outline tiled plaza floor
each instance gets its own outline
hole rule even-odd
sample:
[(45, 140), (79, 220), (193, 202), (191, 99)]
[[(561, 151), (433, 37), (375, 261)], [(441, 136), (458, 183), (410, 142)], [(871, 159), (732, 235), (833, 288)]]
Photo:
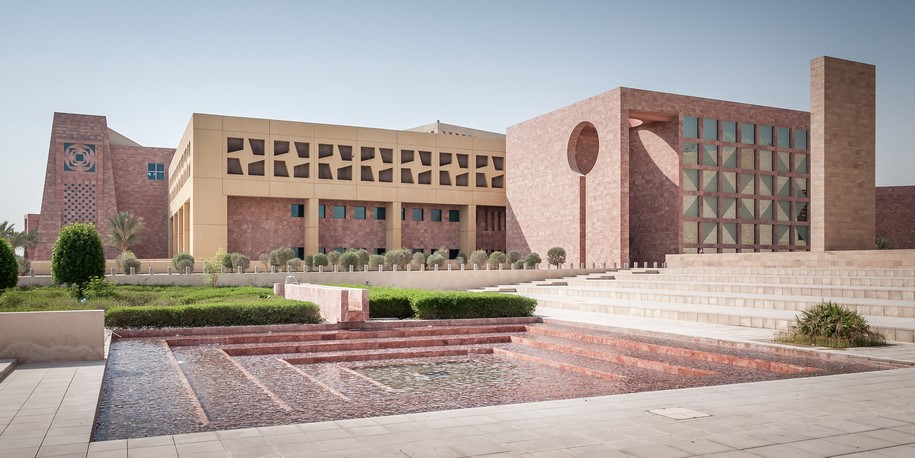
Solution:
[[(594, 456), (682, 457), (693, 456), (751, 457), (863, 456), (882, 457), (915, 457), (915, 368), (808, 378), (663, 391), (306, 424), (88, 443), (91, 421), (102, 376), (101, 364), (19, 367), (0, 386), (0, 456), (159, 457), (389, 456), (430, 457), (475, 456)], [(548, 319), (578, 321), (711, 338), (746, 341), (771, 338), (771, 331), (696, 323), (544, 310), (537, 311)], [(854, 351), (869, 357), (915, 361), (915, 344)]]

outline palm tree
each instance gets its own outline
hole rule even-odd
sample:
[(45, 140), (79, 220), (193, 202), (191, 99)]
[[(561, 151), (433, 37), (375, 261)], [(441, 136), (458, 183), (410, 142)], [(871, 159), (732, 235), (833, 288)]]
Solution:
[(24, 257), (28, 258), (28, 252), (36, 247), (38, 243), (38, 235), (36, 231), (32, 231), (28, 232), (24, 231), (15, 232), (10, 240), (10, 241), (14, 248), (22, 248)]
[(108, 245), (119, 249), (123, 252), (128, 251), (130, 247), (137, 244), (142, 240), (145, 227), (143, 218), (128, 211), (121, 211), (109, 219), (109, 234), (106, 241)]
[(14, 228), (15, 224), (12, 224), (7, 221), (2, 221), (4, 222), (0, 222), (0, 238), (4, 238), (12, 243), (12, 240), (16, 232)]

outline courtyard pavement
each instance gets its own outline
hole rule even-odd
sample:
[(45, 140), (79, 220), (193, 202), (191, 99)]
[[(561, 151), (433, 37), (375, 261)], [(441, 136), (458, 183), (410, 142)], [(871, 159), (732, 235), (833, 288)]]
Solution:
[[(809, 457), (834, 456), (915, 457), (915, 368), (864, 373), (672, 390), (336, 421), (88, 443), (104, 367), (102, 362), (48, 365), (21, 365), (0, 384), (0, 455), (4, 457), (62, 456), (85, 457), (328, 457), (394, 456), (405, 457), (513, 456), (676, 457), (701, 456), (730, 457)], [(574, 321), (727, 340), (752, 341), (772, 338), (772, 331), (710, 324), (541, 309), (537, 313), (548, 319)], [(915, 345), (905, 344), (853, 351), (869, 358), (915, 361)]]

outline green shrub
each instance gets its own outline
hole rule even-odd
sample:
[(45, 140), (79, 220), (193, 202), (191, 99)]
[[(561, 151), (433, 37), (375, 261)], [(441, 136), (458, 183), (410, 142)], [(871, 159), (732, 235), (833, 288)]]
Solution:
[(352, 251), (348, 251), (343, 253), (342, 253), (337, 261), (337, 265), (339, 266), (341, 271), (348, 271), (351, 266), (355, 271), (359, 266), (360, 261), (359, 256), (356, 252)]
[(525, 262), (522, 260), (518, 260), (520, 261), (517, 261), (513, 264), (515, 268), (520, 270), (525, 268)]
[(428, 267), (433, 268), (437, 265), (440, 269), (445, 265), (446, 261), (445, 257), (437, 252), (429, 256), (429, 257), (426, 261)]
[(385, 270), (393, 270), (395, 265), (400, 270), (405, 270), (407, 263), (410, 262), (411, 256), (410, 252), (405, 249), (395, 249), (385, 252)]
[(141, 264), (132, 251), (127, 250), (120, 254), (116, 259), (116, 264), (119, 270), (124, 274), (130, 274), (130, 269), (133, 268), (135, 273), (139, 273)]
[(417, 271), (421, 266), (425, 264), (426, 257), (423, 252), (412, 253), (411, 267)]
[(489, 259), (489, 263), (491, 268), (497, 269), (501, 265), (505, 263), (507, 259), (506, 255), (500, 251), (495, 251), (490, 254)]
[(377, 271), (378, 267), (385, 265), (385, 257), (382, 255), (370, 255), (368, 261), (369, 269), (373, 271)]
[(187, 272), (194, 273), (194, 268), (195, 260), (193, 256), (189, 254), (184, 252), (180, 252), (175, 255), (173, 259), (173, 266), (179, 273), (183, 273)]
[(342, 254), (341, 252), (334, 250), (327, 254), (327, 257), (330, 265), (337, 265), (339, 259)]
[(113, 297), (115, 294), (115, 288), (114, 284), (108, 281), (103, 277), (92, 277), (87, 284), (84, 290), (85, 297), (90, 300)]
[(314, 265), (314, 257), (311, 255), (306, 255), (304, 261), (304, 265), (307, 266), (310, 270)]
[(269, 253), (261, 253), (258, 259), (262, 266), (265, 270), (269, 270), (270, 266), (270, 257)]
[(270, 265), (279, 268), (286, 266), (288, 261), (296, 257), (296, 253), (292, 248), (286, 247), (281, 247), (272, 251), (269, 256), (269, 261)]
[(73, 286), (80, 290), (86, 285), (91, 277), (105, 277), (105, 257), (100, 236), (92, 224), (87, 224), (74, 223), (66, 226), (62, 229), (52, 250), (51, 261), (52, 275), (56, 284), (63, 284)]
[(291, 259), (286, 262), (287, 271), (297, 272), (301, 272), (303, 269), (303, 261), (297, 257)]
[(173, 327), (235, 326), (309, 323), (321, 323), (320, 312), (315, 304), (305, 302), (285, 303), (272, 304), (268, 303), (226, 304), (200, 304), (176, 306), (152, 306), (114, 307), (105, 311), (105, 326), (116, 328), (147, 327), (156, 328)]
[(364, 266), (368, 265), (370, 255), (368, 251), (364, 249), (360, 249), (355, 251), (359, 259), (359, 263), (357, 264), (357, 268), (361, 270)]
[(466, 254), (461, 251), (459, 251), (455, 259), (461, 261), (458, 263), (463, 264), (467, 263), (468, 257)]
[(423, 293), (416, 290), (412, 290), (389, 288), (375, 288), (370, 290), (369, 307), (370, 318), (396, 318), (400, 319), (411, 318), (414, 314), (411, 302), (411, 299), (415, 296)]
[(515, 263), (521, 260), (521, 256), (519, 252), (517, 251), (512, 250), (507, 253), (507, 262), (514, 264)]
[(455, 319), (478, 318), (519, 317), (532, 316), (537, 303), (534, 299), (525, 297), (499, 294), (455, 292), (437, 292), (433, 294), (418, 295), (412, 298), (411, 303), (415, 317), (419, 319)]
[(543, 261), (538, 253), (534, 252), (527, 255), (524, 259), (524, 263), (529, 267), (533, 267), (540, 264)]
[(237, 252), (233, 252), (225, 255), (223, 259), (223, 266), (229, 271), (233, 272), (237, 272), (237, 268), (241, 267), (243, 272), (247, 270), (250, 265), (251, 261), (247, 256)]
[(441, 247), (433, 253), (431, 254), (436, 254), (440, 255), (443, 259), (448, 260), (449, 258), (450, 252), (448, 248), (446, 247)]
[(325, 267), (329, 265), (329, 260), (326, 254), (318, 253), (313, 256), (313, 264), (315, 268), (323, 266)]
[(476, 266), (483, 266), (488, 260), (488, 254), (483, 250), (477, 250), (472, 252), (470, 256), (470, 264)]
[(0, 291), (6, 289), (15, 287), (18, 283), (19, 267), (12, 245), (4, 238), (0, 237)]
[(888, 239), (883, 237), (876, 237), (875, 240), (875, 245), (876, 249), (881, 250), (891, 249), (890, 243)]
[(24, 276), (29, 274), (31, 270), (31, 264), (29, 259), (23, 256), (16, 255), (16, 260), (18, 267), (18, 272), (20, 276)]
[(838, 304), (828, 301), (824, 301), (804, 311), (797, 317), (795, 325), (787, 332), (780, 336), (778, 340), (791, 343), (808, 344), (841, 348), (859, 346), (885, 345), (885, 339), (879, 334), (871, 330), (863, 316)]
[(553, 265), (559, 267), (563, 265), (566, 261), (566, 253), (563, 247), (553, 247), (548, 250), (547, 255), (547, 260), (548, 264)]

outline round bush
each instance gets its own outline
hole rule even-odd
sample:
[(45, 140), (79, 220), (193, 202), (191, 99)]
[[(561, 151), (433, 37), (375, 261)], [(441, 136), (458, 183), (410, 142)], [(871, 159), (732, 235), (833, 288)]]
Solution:
[(470, 263), (473, 265), (481, 266), (485, 264), (488, 260), (488, 254), (483, 250), (478, 250), (473, 252), (470, 256)]
[(281, 267), (286, 266), (288, 261), (296, 257), (296, 253), (292, 248), (286, 247), (281, 247), (271, 252), (269, 256), (269, 261), (271, 266)]
[(547, 254), (547, 258), (548, 264), (557, 266), (558, 267), (565, 263), (566, 259), (566, 253), (563, 247), (553, 247), (548, 250)]
[(411, 261), (412, 268), (419, 269), (420, 266), (424, 264), (426, 259), (424, 254), (420, 252), (417, 252), (412, 254), (412, 263)]
[(426, 262), (427, 262), (428, 267), (433, 268), (431, 267), (437, 266), (440, 268), (444, 266), (447, 260), (440, 254), (437, 252), (429, 256)]
[(311, 255), (306, 255), (305, 259), (304, 260), (304, 265), (308, 267), (308, 268), (312, 268), (314, 265), (314, 257)]
[(392, 271), (395, 264), (399, 270), (405, 270), (407, 264), (411, 259), (411, 255), (407, 249), (395, 249), (394, 250), (390, 250), (385, 253), (385, 268)]
[(355, 270), (358, 266), (360, 261), (359, 256), (356, 252), (348, 251), (340, 254), (337, 264), (341, 270), (346, 271), (351, 267)]
[(337, 264), (342, 253), (338, 251), (334, 250), (327, 254), (328, 262), (329, 260), (330, 265), (337, 265)]
[(104, 251), (100, 237), (95, 227), (91, 224), (83, 224), (77, 223), (66, 226), (62, 229), (52, 250), (51, 261), (52, 275), (55, 283), (75, 286), (81, 291), (91, 277), (105, 277), (105, 258)]
[(370, 270), (376, 271), (379, 266), (385, 266), (385, 257), (381, 255), (370, 255), (368, 263)]
[(233, 262), (233, 269), (238, 269), (236, 268), (241, 267), (243, 272), (247, 270), (251, 262), (249, 258), (245, 255), (236, 253), (237, 255)]
[(521, 260), (521, 256), (519, 252), (517, 251), (512, 250), (507, 253), (507, 262), (514, 264), (515, 263)]
[(543, 261), (538, 253), (529, 253), (524, 259), (524, 264), (531, 267), (538, 265)]
[(363, 266), (368, 265), (370, 255), (368, 251), (364, 249), (360, 249), (355, 251), (359, 259), (359, 262), (357, 266), (361, 270)]
[(303, 271), (303, 261), (297, 257), (291, 259), (286, 262), (287, 271), (298, 272)]
[(116, 259), (116, 264), (119, 270), (124, 274), (130, 274), (130, 269), (133, 268), (135, 273), (139, 273), (141, 263), (135, 256), (133, 252), (128, 250), (120, 254)]
[(329, 266), (329, 261), (328, 256), (322, 253), (318, 253), (313, 256), (313, 263), (314, 267)]
[(500, 251), (495, 251), (490, 254), (489, 258), (490, 268), (497, 268), (501, 265), (505, 263), (507, 259), (506, 255)]
[(175, 255), (173, 259), (173, 267), (180, 273), (184, 273), (187, 271), (193, 274), (194, 270), (194, 265), (195, 261), (193, 256), (189, 254), (184, 252), (180, 252)]
[(6, 289), (16, 287), (18, 280), (19, 265), (17, 262), (15, 253), (11, 244), (5, 238), (0, 238), (0, 291)]
[(19, 275), (24, 276), (29, 274), (31, 269), (31, 264), (29, 259), (23, 256), (16, 255), (16, 260), (18, 264), (19, 270)]

